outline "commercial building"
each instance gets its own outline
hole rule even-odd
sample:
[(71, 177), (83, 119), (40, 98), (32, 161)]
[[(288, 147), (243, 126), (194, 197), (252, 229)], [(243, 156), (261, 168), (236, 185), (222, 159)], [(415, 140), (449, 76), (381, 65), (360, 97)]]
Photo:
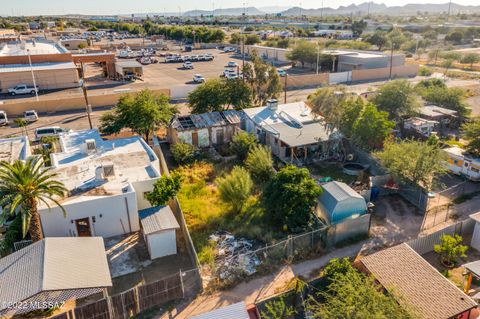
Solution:
[(268, 100), (267, 106), (245, 109), (246, 118), (245, 130), (250, 133), (255, 134), (260, 143), (270, 146), (272, 153), (285, 162), (301, 164), (308, 159), (328, 157), (329, 149), (326, 144), (332, 140), (337, 140), (337, 134), (328, 127), (321, 116), (315, 116), (311, 113), (311, 109), (303, 102), (298, 102), (279, 105), (277, 100)]
[(125, 138), (105, 141), (101, 138), (97, 130), (86, 130), (66, 133), (59, 137), (61, 152), (51, 154), (52, 172), (57, 174), (56, 179), (64, 184), (68, 191), (67, 196), (60, 200), (66, 214), (57, 206), (52, 204), (50, 209), (44, 204), (40, 205), (39, 209), (44, 235), (48, 237), (89, 236), (109, 237), (134, 232), (140, 230), (140, 223), (139, 210), (152, 207), (143, 195), (153, 190), (153, 184), (160, 176), (159, 160), (154, 152), (142, 138), (138, 137)]
[(98, 62), (103, 64), (107, 76), (115, 77), (114, 57), (114, 53), (104, 53), (106, 52), (83, 54), (73, 54), (65, 47), (59, 43), (46, 40), (29, 40), (4, 43), (0, 43), (0, 92), (6, 93), (9, 88), (21, 84), (33, 85), (33, 77), (40, 90), (60, 89), (77, 87), (80, 85), (79, 74), (79, 69), (82, 63), (91, 63)]
[(79, 78), (77, 69), (73, 61), (71, 53), (64, 47), (54, 42), (48, 41), (26, 41), (22, 42), (12, 42), (0, 44), (0, 92), (7, 92), (8, 88), (23, 83), (33, 86), (32, 70), (36, 84), (41, 90), (77, 87), (79, 86)]
[(338, 49), (333, 49), (331, 50), (323, 50), (321, 54), (330, 56), (333, 61), (332, 72), (341, 72), (357, 70), (377, 69), (389, 67), (391, 62), (393, 67), (397, 67), (405, 65), (405, 54), (394, 54), (392, 55), (381, 52), (373, 51), (362, 51)]

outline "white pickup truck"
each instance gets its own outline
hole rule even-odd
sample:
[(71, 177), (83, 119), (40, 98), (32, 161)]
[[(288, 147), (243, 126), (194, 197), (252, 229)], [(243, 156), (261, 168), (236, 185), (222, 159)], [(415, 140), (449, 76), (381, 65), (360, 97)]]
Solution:
[(15, 95), (19, 95), (32, 94), (38, 93), (38, 87), (29, 86), (25, 84), (19, 84), (13, 88), (9, 88), (8, 91), (8, 93), (13, 96)]

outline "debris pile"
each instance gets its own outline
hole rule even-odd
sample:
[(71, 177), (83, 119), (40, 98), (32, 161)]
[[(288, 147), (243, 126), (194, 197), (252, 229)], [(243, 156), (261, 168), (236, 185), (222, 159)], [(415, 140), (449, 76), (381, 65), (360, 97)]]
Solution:
[(257, 267), (261, 264), (261, 260), (256, 255), (253, 248), (254, 244), (253, 241), (242, 238), (235, 238), (235, 236), (227, 232), (216, 232), (210, 236), (209, 239), (215, 242), (217, 250), (216, 253), (215, 261), (218, 277), (222, 280), (234, 280), (236, 277), (244, 275), (252, 275), (257, 271)]

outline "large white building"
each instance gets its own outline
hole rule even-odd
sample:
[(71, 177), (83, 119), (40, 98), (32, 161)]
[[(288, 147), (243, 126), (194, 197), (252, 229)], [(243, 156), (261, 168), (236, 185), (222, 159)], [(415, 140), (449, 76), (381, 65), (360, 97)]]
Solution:
[(136, 137), (104, 141), (96, 130), (87, 130), (67, 133), (60, 136), (59, 141), (62, 152), (51, 154), (53, 172), (57, 174), (56, 179), (63, 183), (69, 191), (69, 195), (60, 201), (66, 212), (66, 217), (58, 206), (52, 204), (50, 210), (45, 204), (41, 204), (39, 208), (44, 235), (48, 237), (81, 236), (96, 236), (109, 237), (128, 233), (140, 230), (139, 210), (151, 207), (150, 203), (144, 197), (145, 193), (152, 190), (154, 182), (161, 176), (158, 159), (154, 152), (142, 138)]

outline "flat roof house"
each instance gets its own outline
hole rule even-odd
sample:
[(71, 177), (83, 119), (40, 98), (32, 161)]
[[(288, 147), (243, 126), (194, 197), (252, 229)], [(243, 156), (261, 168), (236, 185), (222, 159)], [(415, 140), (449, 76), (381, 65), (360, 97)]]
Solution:
[[(85, 238), (46, 238), (0, 259), (0, 317), (29, 312), (39, 308), (38, 304), (44, 302), (56, 303), (60, 306), (65, 301), (82, 298), (101, 292), (112, 285), (103, 239), (99, 237)], [(21, 307), (10, 307), (22, 302)]]
[(260, 143), (270, 146), (272, 153), (285, 162), (294, 163), (303, 163), (309, 158), (325, 155), (327, 142), (335, 139), (338, 134), (330, 131), (321, 116), (315, 116), (311, 113), (311, 109), (303, 102), (298, 102), (286, 104), (278, 104), (278, 100), (269, 100), (266, 107), (260, 107), (244, 109), (246, 116), (245, 131), (256, 135)]
[(316, 207), (317, 216), (331, 224), (336, 224), (341, 222), (346, 219), (357, 217), (367, 213), (367, 207), (365, 199), (353, 189), (343, 182), (333, 181), (322, 185), (322, 193), (319, 198), (317, 208)]
[(42, 204), (39, 209), (44, 235), (48, 237), (83, 236), (94, 236), (109, 237), (134, 232), (140, 230), (139, 210), (151, 207), (150, 203), (145, 199), (144, 194), (152, 190), (154, 182), (161, 176), (158, 159), (154, 152), (142, 138), (138, 137), (125, 138), (105, 141), (101, 138), (97, 130), (85, 130), (62, 134), (58, 139), (62, 152), (51, 154), (52, 172), (57, 174), (57, 180), (63, 183), (70, 193), (60, 201), (66, 212), (66, 218), (62, 213), (61, 209), (53, 204), (51, 209)]
[(463, 292), (405, 243), (378, 252), (360, 259), (360, 266), (369, 273), (383, 286), (385, 290), (393, 295), (400, 304), (412, 310), (418, 319), (469, 319), (471, 314), (477, 306), (476, 302)]
[(3, 139), (0, 139), (0, 161), (5, 161), (11, 163), (17, 160), (26, 160), (31, 154), (30, 146), (28, 138), (25, 135), (20, 137), (16, 137)]

